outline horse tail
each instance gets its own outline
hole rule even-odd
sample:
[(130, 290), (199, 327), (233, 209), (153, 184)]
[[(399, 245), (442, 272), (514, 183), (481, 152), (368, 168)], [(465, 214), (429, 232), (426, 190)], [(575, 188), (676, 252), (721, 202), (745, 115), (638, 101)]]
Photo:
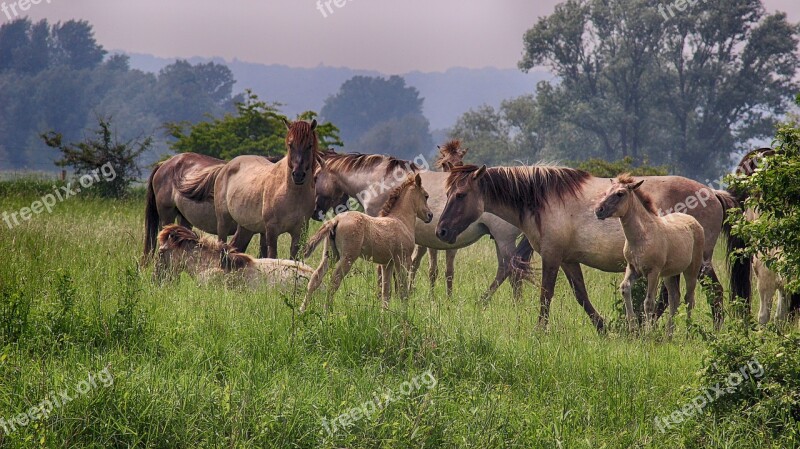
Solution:
[(524, 279), (533, 280), (533, 274), (530, 262), (534, 251), (527, 237), (523, 236), (522, 240), (518, 244), (510, 262), (512, 273), (510, 273), (518, 279)]
[(734, 252), (746, 248), (746, 244), (742, 238), (732, 234), (732, 228), (731, 224), (727, 222), (727, 214), (730, 209), (742, 207), (743, 198), (737, 198), (732, 193), (727, 191), (715, 190), (714, 192), (723, 207), (723, 212), (724, 216), (722, 226), (722, 230), (727, 242), (727, 261), (730, 277), (730, 281), (731, 299), (742, 298), (749, 307), (751, 296), (751, 278), (752, 256), (746, 255), (738, 255), (734, 258), (730, 257)]
[(188, 176), (179, 182), (177, 188), (182, 195), (191, 200), (200, 202), (214, 198), (214, 191), (216, 180), (226, 164), (221, 164), (202, 169)]
[(156, 243), (160, 222), (156, 201), (156, 197), (153, 184), (154, 178), (161, 164), (157, 164), (152, 171), (147, 181), (146, 194), (145, 217), (145, 237), (142, 263), (144, 263), (149, 256), (154, 253), (156, 247)]
[[(315, 250), (320, 243), (324, 240), (327, 246), (328, 239), (332, 241), (335, 237), (335, 233), (338, 222), (335, 218), (325, 223), (313, 236), (309, 238), (306, 249), (304, 254), (304, 258), (308, 258)], [(327, 247), (325, 252), (324, 250), (323, 258), (327, 257)]]

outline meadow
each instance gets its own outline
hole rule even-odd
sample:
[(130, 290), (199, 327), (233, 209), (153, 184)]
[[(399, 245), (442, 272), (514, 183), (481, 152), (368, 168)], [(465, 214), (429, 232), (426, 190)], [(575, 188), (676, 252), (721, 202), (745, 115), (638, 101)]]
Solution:
[[(17, 422), (15, 430), (0, 428), (0, 447), (311, 448), (607, 448), (752, 447), (769, 446), (757, 428), (744, 421), (718, 428), (688, 421), (661, 432), (653, 420), (684, 406), (693, 396), (707, 348), (702, 331), (689, 331), (682, 306), (674, 339), (667, 341), (657, 332), (642, 338), (611, 329), (606, 336), (598, 335), (561, 276), (553, 303), (550, 329), (537, 329), (538, 288), (526, 283), (523, 302), (514, 303), (509, 285), (504, 285), (486, 308), (475, 302), (493, 277), (496, 266), (493, 246), (487, 238), (457, 254), (454, 297), (447, 299), (442, 278), (431, 293), (424, 268), (408, 303), (394, 300), (388, 313), (380, 311), (375, 268), (359, 261), (337, 295), (333, 311), (323, 313), (321, 296), (303, 317), (296, 313), (304, 291), (291, 295), (199, 286), (187, 276), (163, 286), (152, 282), (152, 267), (139, 268), (144, 204), (141, 193), (123, 201), (77, 196), (15, 228), (0, 227), (0, 420)], [(608, 320), (617, 317), (620, 275), (584, 270), (591, 300)], [(51, 190), (49, 183), (0, 182), (0, 211), (17, 211)], [(16, 418), (63, 388), (71, 391), (72, 400), (23, 425)], [(353, 418), (330, 433), (330, 422), (375, 397), (395, 396), (368, 417)], [(709, 333), (713, 328), (705, 296), (699, 292), (694, 325)], [(107, 369), (114, 382), (98, 382), (83, 394), (80, 382)], [(281, 239), (281, 256), (288, 252), (288, 241)], [(716, 265), (724, 266), (720, 246)], [(316, 267), (319, 251), (308, 264)], [(257, 252), (257, 238), (248, 251)]]

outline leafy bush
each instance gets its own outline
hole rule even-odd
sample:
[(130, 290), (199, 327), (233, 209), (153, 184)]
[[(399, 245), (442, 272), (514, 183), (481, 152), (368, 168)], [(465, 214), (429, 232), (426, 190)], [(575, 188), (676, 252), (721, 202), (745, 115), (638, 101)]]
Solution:
[(19, 342), (28, 330), (29, 326), (29, 318), (31, 311), (32, 299), (28, 293), (22, 289), (14, 282), (8, 284), (4, 282), (0, 287), (0, 345), (5, 345)]
[(634, 166), (632, 157), (628, 156), (620, 160), (614, 161), (608, 161), (601, 159), (589, 159), (570, 164), (576, 168), (586, 171), (597, 177), (613, 178), (622, 173), (630, 173), (635, 176), (649, 176), (666, 175), (670, 173), (666, 166), (650, 166), (647, 161), (640, 165)]
[[(62, 135), (52, 131), (41, 135), (46, 145), (59, 150), (64, 157), (55, 164), (62, 167), (73, 167), (77, 175), (88, 175), (95, 181), (91, 190), (102, 197), (121, 198), (127, 193), (129, 186), (141, 177), (141, 170), (137, 163), (138, 158), (151, 147), (152, 138), (148, 137), (141, 141), (130, 141), (123, 143), (116, 140), (113, 135), (110, 119), (98, 118), (99, 128), (95, 131), (96, 139), (88, 138), (83, 142), (66, 144), (62, 142)], [(100, 170), (105, 179), (100, 179)]]

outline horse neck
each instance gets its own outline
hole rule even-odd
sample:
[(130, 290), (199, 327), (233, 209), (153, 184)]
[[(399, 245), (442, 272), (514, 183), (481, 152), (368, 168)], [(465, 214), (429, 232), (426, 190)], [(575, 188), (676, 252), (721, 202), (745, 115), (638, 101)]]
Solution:
[(519, 209), (511, 207), (498, 201), (492, 201), (484, 196), (484, 211), (490, 213), (499, 217), (510, 224), (522, 230), (523, 226), (520, 214)]
[(658, 218), (645, 208), (641, 201), (634, 192), (630, 192), (631, 196), (629, 200), (630, 203), (628, 209), (624, 215), (619, 218), (627, 240), (634, 244), (645, 241), (647, 236), (651, 233), (656, 232), (660, 224)]
[[(386, 175), (386, 162), (383, 162), (373, 169), (369, 170), (356, 170), (336, 173), (339, 186), (345, 194), (361, 201), (365, 202), (364, 207), (368, 214), (375, 215), (380, 208), (385, 202), (394, 186), (389, 184), (394, 182), (392, 175)], [(389, 185), (388, 189), (381, 188), (383, 184)]]
[(413, 203), (410, 198), (411, 193), (412, 193), (410, 189), (406, 189), (397, 200), (397, 202), (392, 209), (386, 216), (387, 217), (394, 218), (402, 222), (408, 229), (413, 231), (415, 227), (417, 216), (417, 212), (414, 207)]

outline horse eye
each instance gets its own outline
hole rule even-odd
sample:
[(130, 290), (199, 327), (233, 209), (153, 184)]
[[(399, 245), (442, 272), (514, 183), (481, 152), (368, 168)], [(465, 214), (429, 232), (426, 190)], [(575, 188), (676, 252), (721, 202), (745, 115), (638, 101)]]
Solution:
[(457, 199), (461, 199), (465, 198), (465, 194), (463, 193), (457, 193), (456, 196)]
[(619, 197), (625, 196), (624, 195), (624, 193), (622, 192), (617, 192), (616, 196), (617, 195)]

